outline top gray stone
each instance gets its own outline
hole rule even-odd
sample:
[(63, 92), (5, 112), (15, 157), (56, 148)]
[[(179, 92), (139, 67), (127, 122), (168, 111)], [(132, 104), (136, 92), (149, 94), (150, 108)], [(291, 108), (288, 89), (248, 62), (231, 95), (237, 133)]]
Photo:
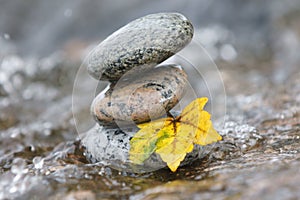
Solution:
[(117, 81), (121, 76), (131, 69), (138, 66), (143, 67), (152, 67), (165, 60), (179, 51), (189, 43), (193, 36), (193, 27), (190, 21), (180, 13), (158, 13), (156, 14), (151, 14), (135, 20), (116, 31), (98, 45), (88, 57), (88, 72), (95, 78), (101, 80)]

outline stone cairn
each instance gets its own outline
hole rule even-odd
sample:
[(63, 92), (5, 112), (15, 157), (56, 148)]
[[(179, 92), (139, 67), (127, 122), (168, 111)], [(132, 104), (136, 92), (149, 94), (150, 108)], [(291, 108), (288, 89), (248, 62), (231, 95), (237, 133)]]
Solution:
[[(185, 17), (178, 13), (158, 13), (148, 15), (135, 20), (116, 31), (99, 44), (88, 57), (88, 71), (90, 75), (98, 80), (109, 81), (109, 86), (96, 96), (91, 106), (91, 113), (98, 124), (88, 132), (81, 142), (86, 149), (86, 155), (91, 162), (101, 162), (119, 170), (138, 172), (145, 172), (155, 170), (167, 165), (155, 154), (150, 157), (143, 165), (135, 165), (130, 162), (128, 154), (130, 147), (129, 140), (138, 130), (135, 124), (146, 122), (161, 117), (171, 110), (178, 102), (182, 98), (187, 81), (187, 76), (183, 69), (177, 65), (157, 65), (172, 56), (186, 46), (191, 40), (193, 36), (193, 27), (190, 21)], [(201, 152), (199, 147), (189, 154), (188, 154), (183, 164), (186, 164), (198, 157)]]

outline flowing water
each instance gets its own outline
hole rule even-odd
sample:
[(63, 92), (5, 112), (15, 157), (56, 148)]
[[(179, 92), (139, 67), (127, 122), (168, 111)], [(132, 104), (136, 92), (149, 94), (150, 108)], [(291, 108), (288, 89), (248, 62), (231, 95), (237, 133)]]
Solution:
[[(174, 174), (166, 168), (143, 174), (136, 174), (116, 171), (103, 163), (89, 164), (84, 155), (84, 148), (80, 145), (80, 141), (73, 118), (72, 103), (73, 82), (82, 60), (73, 58), (73, 52), (57, 52), (44, 58), (24, 57), (11, 52), (11, 46), (4, 41), (7, 36), (1, 39), (0, 89), (0, 199), (116, 199), (255, 199), (300, 199), (300, 60), (298, 54), (300, 47), (300, 40), (299, 11), (294, 11), (282, 16), (273, 22), (276, 38), (267, 49), (267, 54), (261, 58), (252, 55), (240, 56), (233, 49), (234, 43), (223, 37), (226, 32), (230, 35), (230, 31), (220, 26), (209, 26), (200, 30), (205, 39), (205, 32), (215, 36), (206, 46), (208, 51), (216, 59), (226, 90), (226, 115), (215, 119), (214, 124), (224, 139), (211, 147), (205, 157), (187, 166), (181, 167)], [(80, 116), (80, 122), (86, 123), (81, 126), (89, 127), (92, 120), (85, 102), (74, 110), (76, 116)], [(75, 45), (83, 54), (90, 50)], [(89, 90), (89, 85), (82, 82), (82, 90)]]

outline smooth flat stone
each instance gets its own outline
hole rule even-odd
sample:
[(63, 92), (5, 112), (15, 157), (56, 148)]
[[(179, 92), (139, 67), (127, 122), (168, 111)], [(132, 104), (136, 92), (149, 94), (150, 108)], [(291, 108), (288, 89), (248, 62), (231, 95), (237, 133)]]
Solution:
[(193, 27), (190, 21), (184, 16), (178, 13), (159, 13), (148, 15), (135, 20), (116, 31), (99, 44), (89, 56), (88, 59), (88, 71), (95, 79), (114, 81), (119, 79), (124, 74), (131, 69), (137, 67), (150, 67), (162, 62), (179, 51), (189, 43), (193, 36)]
[(173, 65), (163, 65), (165, 66), (160, 66), (136, 75), (125, 76), (111, 89), (107, 89), (101, 92), (94, 100), (91, 107), (92, 114), (98, 123), (102, 125), (107, 125), (122, 124), (122, 125), (146, 122), (164, 115), (175, 106), (182, 97), (183, 96), (185, 87), (187, 83), (187, 75), (179, 66)]
[[(88, 160), (92, 163), (100, 162), (101, 163), (109, 166), (120, 171), (140, 173), (150, 172), (166, 167), (166, 163), (161, 160), (160, 156), (154, 153), (141, 165), (134, 164), (129, 160), (130, 140), (132, 136), (136, 133), (138, 129), (130, 128), (122, 130), (118, 128), (106, 128), (97, 124), (93, 128), (88, 131), (82, 139), (82, 144), (86, 150), (86, 156)], [(180, 166), (187, 165), (196, 160), (204, 156), (206, 152), (206, 147), (204, 146), (195, 145), (193, 151), (187, 154), (184, 160)]]

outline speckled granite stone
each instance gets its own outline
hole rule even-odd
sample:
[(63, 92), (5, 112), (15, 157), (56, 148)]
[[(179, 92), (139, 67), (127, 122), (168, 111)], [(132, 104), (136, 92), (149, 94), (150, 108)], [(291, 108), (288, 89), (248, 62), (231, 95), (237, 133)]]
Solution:
[(102, 91), (94, 100), (91, 107), (91, 111), (94, 117), (99, 124), (108, 126), (109, 125), (114, 125), (116, 121), (122, 124), (139, 123), (149, 121), (149, 120), (158, 118), (174, 107), (183, 96), (185, 87), (187, 83), (187, 75), (179, 66), (173, 65), (163, 65), (142, 73), (132, 74), (128, 76), (124, 76), (119, 82), (110, 89)]
[(191, 40), (193, 36), (193, 27), (189, 20), (181, 14), (177, 13), (159, 13), (148, 15), (135, 20), (121, 28), (112, 34), (97, 46), (89, 56), (88, 61), (88, 71), (95, 79), (116, 81), (129, 70), (135, 67), (141, 67), (144, 65), (151, 67), (160, 63), (176, 53), (188, 44)]
[[(100, 162), (113, 168), (121, 171), (141, 173), (157, 170), (161, 168), (166, 167), (166, 164), (161, 160), (160, 156), (156, 154), (152, 154), (142, 165), (136, 165), (131, 163), (129, 159), (130, 141), (131, 137), (135, 134), (138, 129), (136, 128), (128, 128), (122, 130), (118, 128), (105, 128), (99, 125), (96, 125), (86, 133), (82, 140), (82, 144), (86, 149), (86, 156), (90, 162), (95, 163)], [(194, 161), (198, 159), (205, 154), (205, 147), (195, 145), (194, 150), (190, 153), (188, 153), (181, 166), (189, 164)]]

